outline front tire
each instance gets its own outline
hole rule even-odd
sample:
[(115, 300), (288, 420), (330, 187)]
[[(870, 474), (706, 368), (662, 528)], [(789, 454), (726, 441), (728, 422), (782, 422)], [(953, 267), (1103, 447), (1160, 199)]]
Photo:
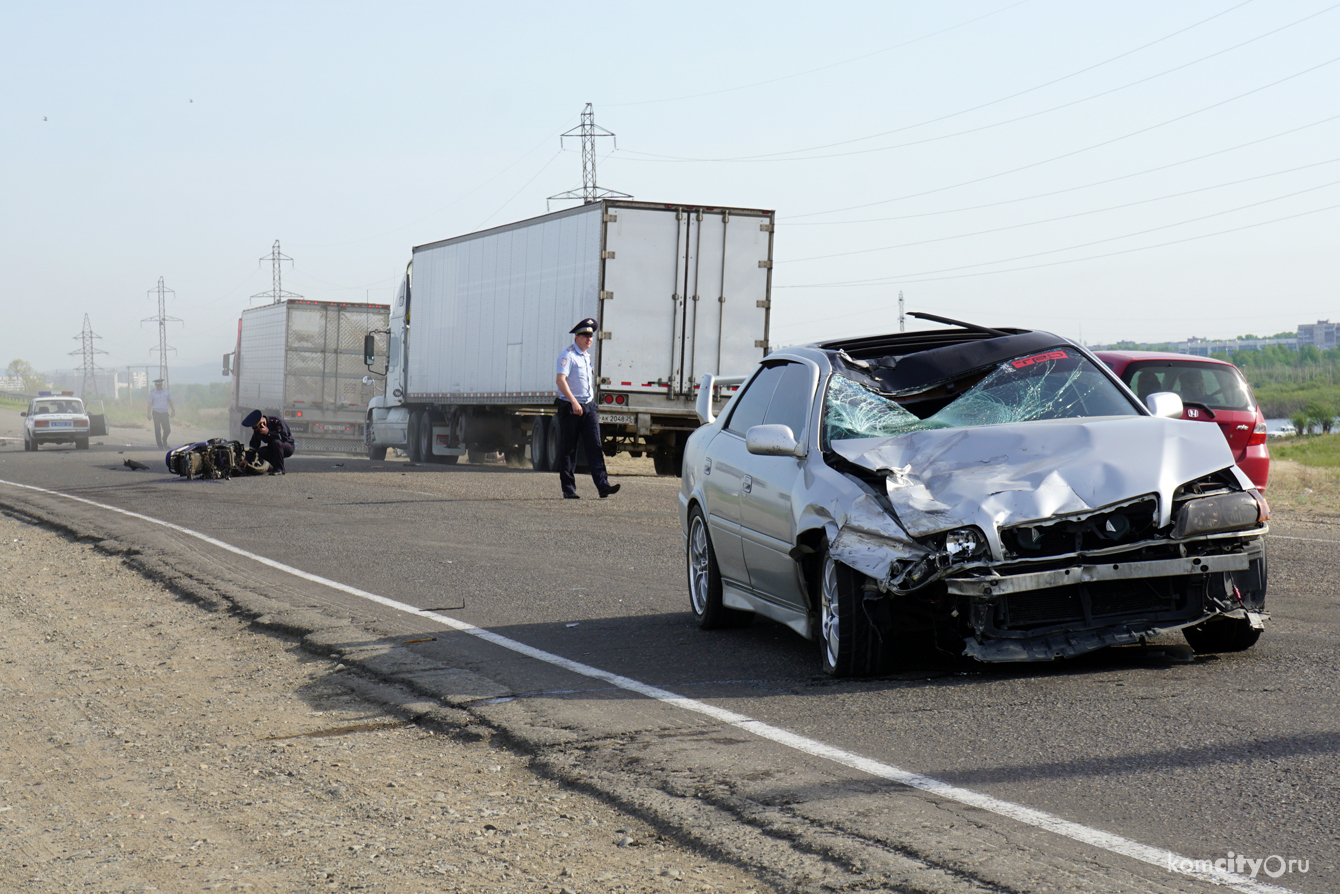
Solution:
[(825, 547), (819, 573), (819, 641), (822, 666), (825, 673), (833, 677), (865, 676), (880, 672), (884, 663), (884, 647), (879, 633), (866, 611), (864, 593), (865, 576), (834, 559)]
[(1215, 618), (1193, 627), (1183, 628), (1183, 634), (1188, 644), (1198, 654), (1239, 652), (1247, 650), (1256, 644), (1262, 632), (1260, 628), (1253, 628), (1247, 619), (1223, 618)]
[(700, 629), (714, 629), (745, 626), (753, 620), (753, 613), (725, 607), (722, 601), (722, 582), (704, 515), (696, 505), (690, 513), (686, 562), (687, 578), (691, 609)]
[(369, 460), (380, 462), (386, 460), (387, 450), (387, 446), (369, 445), (367, 449), (367, 453)]

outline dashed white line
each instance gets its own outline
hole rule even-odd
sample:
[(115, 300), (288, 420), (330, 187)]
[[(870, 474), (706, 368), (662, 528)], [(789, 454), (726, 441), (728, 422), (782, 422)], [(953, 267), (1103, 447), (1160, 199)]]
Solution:
[(800, 752), (951, 801), (976, 808), (1116, 854), (1122, 855), (1184, 876), (1249, 894), (1297, 894), (1292, 890), (1256, 881), (1253, 877), (1214, 868), (1208, 861), (1194, 860), (1170, 851), (1063, 819), (1055, 815), (953, 785), (850, 752), (731, 711), (536, 648), (438, 612), (427, 611), (360, 589), (315, 575), (234, 546), (203, 533), (136, 512), (39, 487), (0, 479), (2, 484), (70, 500), (158, 525), (300, 578), (420, 618), (426, 618), (511, 651), (714, 720)]

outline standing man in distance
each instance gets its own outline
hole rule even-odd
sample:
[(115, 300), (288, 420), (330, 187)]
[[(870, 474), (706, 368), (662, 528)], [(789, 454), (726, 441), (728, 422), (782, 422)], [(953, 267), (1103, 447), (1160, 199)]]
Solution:
[(171, 428), (170, 417), (175, 415), (175, 407), (172, 401), (170, 391), (163, 387), (164, 380), (160, 378), (153, 381), (154, 387), (148, 394), (148, 418), (152, 419), (155, 431), (156, 443), (159, 448), (167, 448)]
[(579, 441), (583, 444), (593, 480), (601, 499), (618, 492), (621, 484), (609, 485), (603, 456), (590, 351), (597, 324), (594, 318), (585, 318), (569, 331), (576, 337), (558, 358), (556, 384), (559, 395), (557, 418), (560, 428), (560, 455), (557, 465), (564, 499), (579, 499), (575, 486), (576, 455)]

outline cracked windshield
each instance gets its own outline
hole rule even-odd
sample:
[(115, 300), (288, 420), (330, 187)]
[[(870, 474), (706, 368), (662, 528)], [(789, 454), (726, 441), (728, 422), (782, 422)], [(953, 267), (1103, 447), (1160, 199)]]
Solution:
[(824, 442), (850, 438), (886, 437), (918, 431), (1080, 417), (1134, 415), (1138, 412), (1111, 381), (1082, 356), (1068, 350), (1058, 349), (1039, 354), (1027, 355), (1005, 361), (988, 372), (975, 371), (957, 379), (894, 393), (881, 393), (837, 373), (831, 376), (825, 399)]

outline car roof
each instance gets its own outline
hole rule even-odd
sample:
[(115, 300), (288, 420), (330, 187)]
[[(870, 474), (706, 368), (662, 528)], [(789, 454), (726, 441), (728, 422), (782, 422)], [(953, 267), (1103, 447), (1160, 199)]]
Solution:
[(833, 368), (856, 380), (870, 379), (880, 391), (893, 392), (908, 388), (917, 388), (959, 377), (1021, 355), (1053, 349), (1059, 346), (1076, 347), (1070, 340), (1046, 331), (1015, 329), (992, 329), (964, 324), (964, 328), (930, 330), (830, 340), (805, 347), (825, 354)]
[(1156, 361), (1185, 362), (1195, 362), (1213, 364), (1233, 367), (1232, 363), (1211, 357), (1178, 353), (1129, 350), (1095, 352), (1098, 357), (1109, 364), (1113, 361), (1120, 362), (1123, 366), (1133, 362)]

